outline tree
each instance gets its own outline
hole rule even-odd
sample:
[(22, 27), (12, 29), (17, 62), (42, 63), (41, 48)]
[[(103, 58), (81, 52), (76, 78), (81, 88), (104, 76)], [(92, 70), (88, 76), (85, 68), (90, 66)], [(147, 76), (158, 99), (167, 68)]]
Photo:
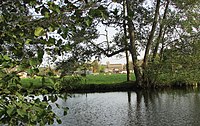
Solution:
[[(129, 54), (128, 50), (125, 50), (126, 58), (126, 65), (127, 77), (127, 81), (130, 81), (130, 69), (132, 69), (128, 67), (131, 66), (129, 64), (129, 57), (128, 52)], [(128, 48), (127, 35), (126, 20), (123, 20), (123, 24), (124, 34), (124, 44), (126, 48)], [(123, 16), (126, 17), (126, 5), (125, 0), (123, 2)]]
[[(37, 74), (39, 71), (39, 67), (43, 60), (43, 57), (45, 53), (52, 56), (53, 61), (55, 61), (56, 57), (67, 53), (71, 55), (67, 61), (74, 57), (71, 61), (85, 60), (90, 53), (91, 48), (83, 48), (82, 44), (88, 39), (88, 33), (92, 34), (91, 39), (95, 38), (95, 26), (92, 19), (87, 12), (91, 15), (95, 15), (94, 11), (101, 13), (105, 8), (95, 6), (96, 2), (87, 2), (88, 7), (84, 1), (59, 1), (55, 2), (51, 1), (21, 0), (16, 1), (8, 0), (2, 0), (0, 6), (0, 43), (1, 41), (0, 49), (0, 69), (1, 73), (0, 78), (0, 93), (1, 97), (0, 104), (1, 104), (0, 111), (0, 116), (1, 120), (0, 123), (12, 125), (38, 125), (53, 124), (55, 118), (58, 123), (62, 121), (56, 116), (48, 102), (55, 102), (57, 99), (57, 95), (45, 96), (43, 100), (30, 95), (32, 93), (32, 87), (26, 89), (21, 86), (20, 79), (17, 73), (24, 71), (28, 72), (32, 76)], [(44, 94), (42, 95), (49, 93), (44, 87), (35, 91), (35, 95)], [(57, 37), (50, 36), (50, 33), (60, 34)], [(51, 82), (55, 84), (56, 89), (58, 89), (58, 83), (53, 80)], [(78, 39), (75, 35), (81, 35), (82, 37)], [(64, 114), (66, 114), (67, 109), (64, 107)], [(7, 72), (9, 69), (13, 69), (13, 71)], [(69, 42), (73, 41), (73, 43)]]
[[(198, 75), (197, 68), (191, 66), (189, 60), (195, 63), (196, 56), (192, 55), (194, 50), (196, 53), (198, 49), (194, 49), (192, 45), (196, 42), (199, 41), (197, 35), (198, 37), (199, 31), (198, 33), (199, 25), (198, 17), (199, 13), (198, 8), (199, 4), (193, 1), (194, 2), (188, 1), (181, 1), (183, 2), (177, 1), (167, 1), (165, 9), (163, 16), (163, 20), (162, 18), (160, 26), (160, 30), (158, 33), (158, 39), (156, 40), (163, 41), (159, 44), (161, 45), (160, 52), (157, 56), (159, 56), (161, 60), (155, 59), (156, 51), (158, 47), (158, 41), (156, 42), (156, 46), (154, 50), (152, 50), (153, 60), (156, 60), (152, 62), (151, 62), (149, 66), (151, 71), (155, 70), (155, 78), (157, 79), (157, 83), (165, 83), (166, 81), (174, 83), (176, 82), (187, 83), (191, 83), (198, 82), (196, 78), (195, 80), (196, 75)], [(161, 66), (155, 69), (155, 65)], [(187, 69), (189, 65), (191, 69)], [(148, 78), (152, 78), (152, 75), (151, 77)], [(167, 15), (167, 17), (164, 16)], [(165, 80), (165, 82), (162, 81)]]
[[(43, 4), (34, 0), (28, 1), (22, 1), (2, 0), (0, 7), (0, 27), (1, 25), (0, 34), (0, 43), (1, 41), (0, 50), (0, 69), (1, 73), (0, 78), (0, 93), (1, 97), (0, 104), (1, 104), (0, 111), (1, 124), (18, 125), (38, 125), (53, 124), (55, 118), (58, 123), (61, 123), (61, 121), (55, 114), (52, 110), (48, 102), (54, 102), (57, 100), (57, 96), (53, 95), (48, 97), (46, 96), (42, 99), (36, 98), (29, 93), (33, 93), (31, 87), (28, 89), (22, 87), (18, 73), (27, 70), (33, 75), (39, 72), (38, 67), (42, 61), (44, 53), (44, 47), (43, 43), (46, 40), (41, 36), (49, 30), (46, 26), (47, 21), (43, 20), (47, 17), (42, 18), (38, 18), (30, 14), (30, 10), (34, 8), (37, 9), (37, 4)], [(45, 89), (40, 89), (37, 91), (35, 91), (35, 95), (44, 94), (49, 92)], [(43, 7), (41, 11), (43, 13), (45, 7)], [(46, 16), (50, 13), (45, 13)], [(12, 71), (6, 71), (10, 69)], [(55, 12), (53, 10), (52, 14)], [(66, 108), (65, 111), (66, 114)]]
[[(111, 45), (114, 43), (120, 43), (116, 39), (104, 49), (98, 45), (94, 45), (105, 55), (109, 57), (120, 53), (126, 50), (129, 50), (132, 57), (133, 64), (136, 78), (136, 81), (139, 86), (146, 87), (152, 86), (154, 78), (149, 75), (149, 71), (152, 64), (157, 64), (157, 62), (163, 62), (161, 61), (155, 60), (157, 54), (161, 60), (164, 54), (164, 50), (170, 48), (175, 48), (176, 46), (180, 46), (178, 42), (184, 43), (186, 42), (185, 37), (193, 37), (198, 35), (197, 31), (199, 31), (199, 23), (198, 19), (199, 11), (198, 9), (199, 5), (196, 1), (190, 1), (186, 0), (183, 2), (166, 0), (168, 1), (159, 1), (161, 0), (152, 1), (152, 5), (148, 6), (144, 6), (145, 0), (137, 1), (133, 1), (125, 0), (123, 1), (112, 1), (122, 5), (124, 2), (126, 6), (121, 7), (126, 8), (127, 16), (124, 16), (117, 8), (110, 11), (108, 9), (109, 15), (108, 19), (103, 19), (102, 23), (108, 26), (112, 24), (114, 25), (121, 26), (124, 24), (123, 21), (126, 22), (124, 28), (128, 27), (128, 37), (130, 41), (125, 48), (125, 44), (118, 45), (114, 44), (114, 49)], [(139, 67), (138, 58), (139, 48), (143, 48), (145, 51), (142, 68), (140, 65)], [(191, 42), (190, 40), (187, 40), (187, 44)], [(190, 46), (186, 46), (187, 48)], [(191, 13), (191, 15), (188, 14)], [(160, 53), (157, 52), (160, 51)]]
[(159, 46), (159, 45), (161, 42), (164, 35), (164, 26), (165, 28), (164, 21), (165, 21), (167, 17), (167, 13), (170, 1), (168, 0), (167, 0), (166, 5), (164, 10), (163, 19), (161, 20), (159, 34), (156, 41), (157, 41), (155, 47), (153, 51), (153, 55), (152, 60), (155, 60)]

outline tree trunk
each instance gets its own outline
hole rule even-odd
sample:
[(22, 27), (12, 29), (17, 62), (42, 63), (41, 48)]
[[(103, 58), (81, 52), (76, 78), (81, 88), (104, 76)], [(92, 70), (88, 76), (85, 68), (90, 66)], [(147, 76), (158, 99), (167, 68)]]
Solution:
[(154, 61), (156, 57), (159, 45), (161, 41), (162, 36), (164, 36), (163, 31), (164, 25), (164, 21), (166, 18), (166, 16), (169, 4), (169, 0), (167, 0), (166, 6), (164, 11), (164, 15), (162, 21), (160, 25), (159, 35), (157, 39), (157, 44), (156, 42), (155, 48), (153, 52), (153, 56), (152, 61)]
[[(164, 46), (164, 35), (162, 37), (162, 44), (161, 42), (162, 46), (160, 52), (160, 61), (164, 60), (163, 59)], [(164, 33), (162, 34), (165, 34), (167, 27), (165, 27)]]
[(157, 22), (159, 14), (160, 2), (160, 0), (157, 0), (156, 8), (155, 12), (154, 17), (152, 28), (150, 33), (149, 38), (147, 42), (145, 53), (144, 59), (143, 62), (143, 67), (145, 70), (146, 65), (148, 64), (149, 54), (152, 43), (154, 37), (155, 29), (156, 31)]
[(150, 33), (149, 38), (147, 42), (145, 53), (143, 61), (143, 72), (144, 70), (142, 78), (143, 79), (143, 83), (147, 84), (145, 86), (149, 87), (150, 81), (148, 79), (146, 73), (145, 75), (145, 70), (148, 63), (149, 58), (149, 54), (151, 46), (153, 41), (154, 35), (156, 29), (158, 17), (159, 16), (160, 0), (157, 0), (156, 8), (155, 12), (154, 17), (152, 28)]
[[(130, 74), (129, 65), (129, 61), (128, 50), (125, 50), (126, 58), (126, 65), (127, 77), (127, 81), (130, 81)], [(127, 36), (126, 21), (125, 19), (124, 19), (123, 23), (124, 35), (124, 43), (126, 48), (128, 48)], [(123, 2), (123, 14), (124, 18), (125, 18), (126, 14), (125, 12), (126, 10), (125, 0)]]
[(131, 12), (130, 7), (129, 0), (126, 0), (126, 4), (128, 19), (128, 29), (130, 40), (130, 51), (132, 58), (134, 70), (135, 75), (136, 79), (136, 82), (138, 86), (142, 86), (142, 77), (141, 70), (137, 63), (137, 52), (135, 40), (134, 27), (132, 20), (130, 18)]
[[(127, 77), (127, 81), (130, 81), (130, 75), (129, 62), (128, 50), (125, 51), (126, 57), (126, 65)], [(126, 41), (127, 41), (127, 40), (126, 39)], [(126, 44), (126, 46), (127, 46), (127, 45)]]

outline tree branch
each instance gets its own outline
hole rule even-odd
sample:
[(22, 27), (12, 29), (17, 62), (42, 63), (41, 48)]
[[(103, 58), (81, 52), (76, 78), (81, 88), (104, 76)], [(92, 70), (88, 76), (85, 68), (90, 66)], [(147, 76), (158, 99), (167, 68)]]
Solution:
[(157, 22), (159, 14), (160, 4), (161, 1), (159, 0), (157, 0), (156, 9), (155, 11), (153, 23), (151, 31), (149, 37), (146, 47), (144, 58), (143, 63), (143, 65), (144, 69), (148, 63), (149, 53), (151, 46), (154, 36), (155, 30), (156, 30)]
[(125, 51), (125, 50), (129, 50), (130, 49), (125, 47), (113, 52), (110, 53), (106, 52), (110, 49), (106, 49), (106, 50), (100, 47), (92, 42), (89, 43), (91, 44), (103, 53), (105, 56), (110, 57), (114, 56), (115, 55)]

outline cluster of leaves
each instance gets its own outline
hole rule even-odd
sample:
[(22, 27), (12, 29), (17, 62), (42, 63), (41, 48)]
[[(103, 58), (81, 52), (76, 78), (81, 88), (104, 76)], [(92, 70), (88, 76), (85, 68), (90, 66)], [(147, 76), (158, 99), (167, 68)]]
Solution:
[(61, 80), (59, 84), (60, 88), (59, 90), (70, 90), (74, 88), (75, 86), (76, 88), (75, 84), (76, 85), (80, 86), (84, 81), (84, 78), (81, 76), (79, 75), (75, 75), (71, 77), (70, 76), (68, 77), (63, 77)]
[(57, 95), (51, 98), (37, 98), (36, 95), (46, 94), (49, 92), (45, 89), (41, 89), (36, 92), (32, 95), (33, 94), (32, 90), (27, 89), (21, 86), (19, 76), (14, 72), (8, 74), (7, 75), (5, 70), (4, 69), (0, 69), (1, 70), (0, 81), (0, 117), (1, 119), (0, 124), (19, 125), (35, 125), (39, 124), (41, 125), (50, 124), (48, 125), (53, 124), (55, 119), (59, 123), (61, 123), (61, 121), (55, 114), (52, 110), (51, 104), (50, 106), (49, 103), (50, 102), (54, 103), (57, 99)]
[(146, 73), (147, 71), (149, 77), (147, 78), (153, 78), (150, 80), (154, 82), (151, 83), (158, 84), (172, 84), (170, 83), (179, 84), (195, 84), (200, 82), (199, 75), (200, 77), (200, 73), (199, 71), (200, 67), (199, 61), (200, 57), (199, 42), (199, 38), (196, 39), (193, 39), (193, 41), (190, 41), (189, 45), (185, 45), (185, 43), (178, 43), (182, 45), (180, 45), (171, 49), (165, 50), (163, 59), (161, 62), (160, 59), (158, 59), (154, 62), (149, 64), (148, 68), (146, 69)]
[[(199, 82), (198, 78), (199, 74), (198, 62), (195, 62), (199, 59), (198, 48), (199, 38), (196, 36), (199, 36), (199, 20), (198, 22), (199, 14), (199, 5), (197, 1), (191, 1), (187, 0), (183, 1), (175, 1), (166, 1), (160, 5), (160, 9), (162, 9), (162, 5), (165, 9), (165, 13), (160, 12), (159, 15), (160, 16), (155, 30), (156, 30), (153, 36), (153, 41), (151, 45), (153, 47), (150, 52), (150, 55), (154, 55), (153, 56), (149, 56), (148, 61), (149, 62), (147, 66), (143, 71), (146, 79), (145, 81), (148, 83), (155, 84), (162, 83), (166, 84), (173, 83), (177, 82), (190, 84)], [(153, 51), (158, 52), (156, 58)], [(155, 47), (156, 45), (159, 49), (155, 51)], [(151, 19), (147, 19), (150, 21), (151, 23)], [(145, 43), (145, 49), (147, 47)], [(150, 12), (150, 9), (147, 10)], [(146, 23), (149, 24), (149, 22)]]
[[(9, 0), (2, 0), (0, 7), (0, 72), (1, 70), (0, 79), (0, 98), (1, 96), (0, 105), (0, 113), (1, 123), (12, 125), (34, 125), (38, 124), (43, 125), (47, 124), (52, 124), (56, 117), (57, 122), (61, 123), (57, 116), (53, 113), (51, 107), (48, 103), (50, 102), (55, 102), (54, 97), (45, 98), (44, 100), (30, 96), (31, 93), (40, 94), (48, 94), (49, 92), (45, 89), (39, 89), (33, 93), (31, 87), (28, 89), (23, 88), (20, 83), (19, 72), (27, 72), (29, 76), (33, 77), (33, 76), (38, 74), (40, 65), (43, 61), (43, 58), (45, 53), (53, 57), (54, 61), (60, 56), (66, 57), (65, 61), (58, 62), (60, 68), (65, 68), (69, 71), (74, 69), (74, 65), (78, 62), (84, 62), (89, 59), (96, 53), (96, 49), (91, 47), (92, 39), (98, 38), (94, 17), (99, 18), (106, 17), (106, 7), (96, 4), (97, 1), (91, 1), (87, 4), (83, 1), (71, 1), (65, 0), (51, 1), (29, 0), (19, 0), (15, 1)], [(60, 89), (60, 81), (54, 77), (49, 77), (50, 81), (54, 84), (55, 91)], [(67, 80), (67, 83), (72, 83), (75, 81), (80, 81), (79, 77), (73, 79)], [(49, 34), (51, 33), (56, 34), (57, 38)], [(45, 83), (44, 75), (41, 83)], [(67, 114), (65, 110), (63, 114)]]
[(25, 97), (22, 95), (18, 93), (11, 94), (8, 92), (10, 94), (7, 94), (1, 95), (1, 108), (0, 112), (1, 116), (1, 124), (18, 125), (36, 125), (38, 124), (43, 125), (48, 124), (50, 125), (54, 123), (54, 119), (56, 119), (58, 123), (61, 123), (61, 121), (55, 114), (52, 110), (51, 105), (47, 104), (49, 103), (45, 101), (42, 101), (38, 98), (33, 98), (36, 96), (29, 96)]
[[(49, 28), (47, 24), (43, 18), (35, 18), (30, 12), (31, 9), (37, 9), (37, 5), (42, 3), (35, 0), (27, 1), (26, 0), (22, 1), (2, 0), (0, 7), (0, 51), (0, 102), (0, 114), (1, 124), (17, 125), (38, 125), (53, 124), (55, 119), (59, 124), (61, 121), (55, 114), (52, 110), (51, 105), (49, 105), (49, 101), (54, 102), (57, 100), (51, 100), (57, 98), (57, 96), (47, 99), (43, 99), (37, 98), (33, 95), (29, 95), (32, 93), (31, 90), (23, 88), (20, 83), (19, 72), (25, 71), (31, 75), (35, 75), (39, 72), (38, 68), (42, 61), (44, 53), (44, 43), (47, 43), (46, 40), (39, 36), (45, 35)], [(58, 7), (49, 1), (50, 7), (51, 5), (53, 10), (52, 14), (59, 10), (54, 8)], [(44, 7), (40, 12), (45, 15), (44, 19), (48, 17), (49, 13), (45, 12)], [(37, 94), (46, 93), (50, 93), (44, 89), (40, 89)]]

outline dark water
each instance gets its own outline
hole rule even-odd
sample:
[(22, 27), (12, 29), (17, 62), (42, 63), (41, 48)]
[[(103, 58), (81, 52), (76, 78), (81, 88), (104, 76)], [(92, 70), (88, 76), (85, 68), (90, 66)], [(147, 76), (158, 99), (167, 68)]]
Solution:
[[(72, 94), (72, 97), (67, 99), (66, 101), (61, 99), (57, 101), (61, 106), (65, 106), (69, 107), (68, 115), (61, 117), (63, 126), (125, 126), (200, 126), (200, 93), (198, 89), (193, 90), (177, 90), (159, 91), (155, 91), (131, 92), (122, 92), (100, 93), (76, 94)], [(63, 113), (63, 111), (58, 109), (53, 110), (61, 116)]]

